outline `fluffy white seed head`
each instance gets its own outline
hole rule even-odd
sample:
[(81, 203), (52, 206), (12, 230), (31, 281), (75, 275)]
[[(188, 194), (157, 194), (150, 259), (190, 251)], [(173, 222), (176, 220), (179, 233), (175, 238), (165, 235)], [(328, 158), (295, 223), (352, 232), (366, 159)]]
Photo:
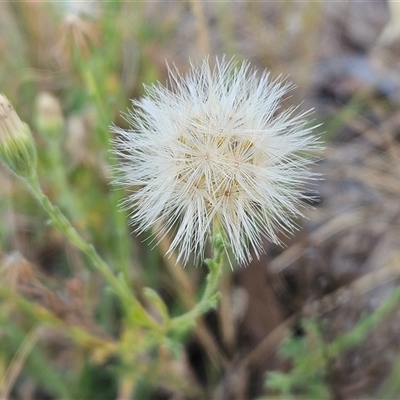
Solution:
[(299, 209), (306, 197), (303, 193), (303, 183), (312, 176), (307, 167), (314, 161), (307, 153), (317, 147), (317, 138), (313, 136), (305, 118), (307, 113), (296, 114), (294, 108), (284, 111), (278, 110), (283, 97), (293, 86), (280, 80), (271, 80), (265, 71), (260, 77), (245, 61), (239, 67), (235, 61), (217, 60), (213, 68), (207, 58), (199, 65), (192, 65), (188, 75), (182, 76), (174, 69), (169, 70), (170, 89), (157, 84), (146, 88), (146, 96), (132, 102), (134, 109), (126, 116), (133, 129), (126, 131), (116, 127), (115, 152), (121, 159), (115, 183), (135, 189), (126, 199), (125, 206), (132, 209), (132, 222), (142, 231), (153, 228), (159, 238), (169, 233), (173, 237), (169, 252), (178, 250), (179, 259), (186, 264), (192, 254), (198, 260), (203, 259), (206, 242), (216, 223), (223, 228), (232, 251), (238, 262), (244, 264), (249, 262), (253, 254), (258, 257), (263, 250), (263, 238), (279, 244), (278, 233), (288, 234), (297, 227), (291, 219), (300, 213)]

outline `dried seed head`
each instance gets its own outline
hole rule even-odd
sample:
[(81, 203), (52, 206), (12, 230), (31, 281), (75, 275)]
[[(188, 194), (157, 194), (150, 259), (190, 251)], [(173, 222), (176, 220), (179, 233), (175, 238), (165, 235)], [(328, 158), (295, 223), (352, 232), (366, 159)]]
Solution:
[(68, 60), (72, 59), (75, 49), (84, 57), (89, 56), (92, 46), (97, 46), (100, 42), (100, 35), (99, 30), (95, 23), (85, 16), (74, 12), (67, 15), (64, 20), (60, 30), (59, 38), (57, 44), (58, 53), (64, 57), (61, 58)]

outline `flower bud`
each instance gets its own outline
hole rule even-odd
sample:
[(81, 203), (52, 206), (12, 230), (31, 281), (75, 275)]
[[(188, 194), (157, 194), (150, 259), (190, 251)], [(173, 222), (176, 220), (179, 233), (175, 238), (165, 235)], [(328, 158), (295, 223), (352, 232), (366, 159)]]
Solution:
[(36, 102), (36, 127), (38, 131), (44, 135), (49, 138), (56, 138), (60, 136), (60, 133), (63, 128), (63, 117), (60, 104), (57, 98), (51, 94), (47, 92), (39, 92)]
[(9, 169), (18, 176), (25, 178), (31, 177), (36, 170), (37, 158), (36, 150), (31, 132), (29, 126), (21, 121), (10, 102), (5, 96), (0, 94), (0, 161)]

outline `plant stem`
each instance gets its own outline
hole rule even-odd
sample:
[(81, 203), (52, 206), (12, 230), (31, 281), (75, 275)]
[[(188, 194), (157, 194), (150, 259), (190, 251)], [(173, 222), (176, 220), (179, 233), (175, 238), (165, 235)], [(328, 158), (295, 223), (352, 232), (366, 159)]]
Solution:
[(208, 311), (216, 307), (220, 296), (218, 288), (223, 272), (223, 259), (224, 249), (226, 248), (225, 233), (219, 226), (215, 227), (214, 232), (211, 238), (211, 243), (213, 247), (214, 254), (213, 259), (208, 259), (205, 261), (209, 269), (209, 270), (206, 280), (206, 286), (201, 299), (192, 310), (171, 320), (171, 324), (170, 326), (173, 331), (175, 329), (180, 330), (188, 328), (195, 324), (195, 320), (200, 316), (204, 314)]
[(161, 330), (158, 323), (151, 317), (139, 302), (124, 281), (118, 279), (104, 260), (100, 256), (95, 249), (93, 245), (85, 241), (74, 228), (58, 207), (54, 206), (41, 189), (37, 175), (35, 173), (28, 181), (31, 191), (37, 200), (48, 214), (50, 216), (52, 224), (56, 227), (66, 236), (68, 240), (84, 253), (91, 262), (93, 266), (104, 278), (114, 291), (121, 301), (125, 309), (127, 316), (131, 318), (131, 321), (137, 322), (144, 326), (149, 327), (157, 331)]

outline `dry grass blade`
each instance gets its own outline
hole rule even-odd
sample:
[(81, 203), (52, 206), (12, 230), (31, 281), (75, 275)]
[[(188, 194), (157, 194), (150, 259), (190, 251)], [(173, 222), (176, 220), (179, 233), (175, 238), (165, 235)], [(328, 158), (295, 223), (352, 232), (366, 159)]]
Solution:
[[(365, 210), (361, 209), (347, 213), (339, 215), (329, 220), (323, 225), (310, 234), (307, 239), (307, 243), (319, 244), (327, 240), (333, 236), (352, 227), (356, 226), (364, 221)], [(290, 247), (280, 255), (270, 262), (269, 269), (272, 273), (276, 274), (280, 272), (296, 260), (299, 259), (303, 252), (305, 247), (305, 243), (296, 243)]]
[(41, 328), (39, 327), (33, 329), (28, 333), (12, 360), (9, 367), (6, 371), (4, 376), (0, 381), (0, 398), (4, 399), (8, 399), (11, 391), (24, 365), (25, 361), (29, 355), (35, 345), (39, 339), (41, 335)]
[(198, 43), (199, 47), (201, 51), (204, 56), (210, 54), (210, 45), (206, 17), (205, 18), (204, 7), (203, 2), (198, 0), (191, 0), (190, 3), (197, 27)]

